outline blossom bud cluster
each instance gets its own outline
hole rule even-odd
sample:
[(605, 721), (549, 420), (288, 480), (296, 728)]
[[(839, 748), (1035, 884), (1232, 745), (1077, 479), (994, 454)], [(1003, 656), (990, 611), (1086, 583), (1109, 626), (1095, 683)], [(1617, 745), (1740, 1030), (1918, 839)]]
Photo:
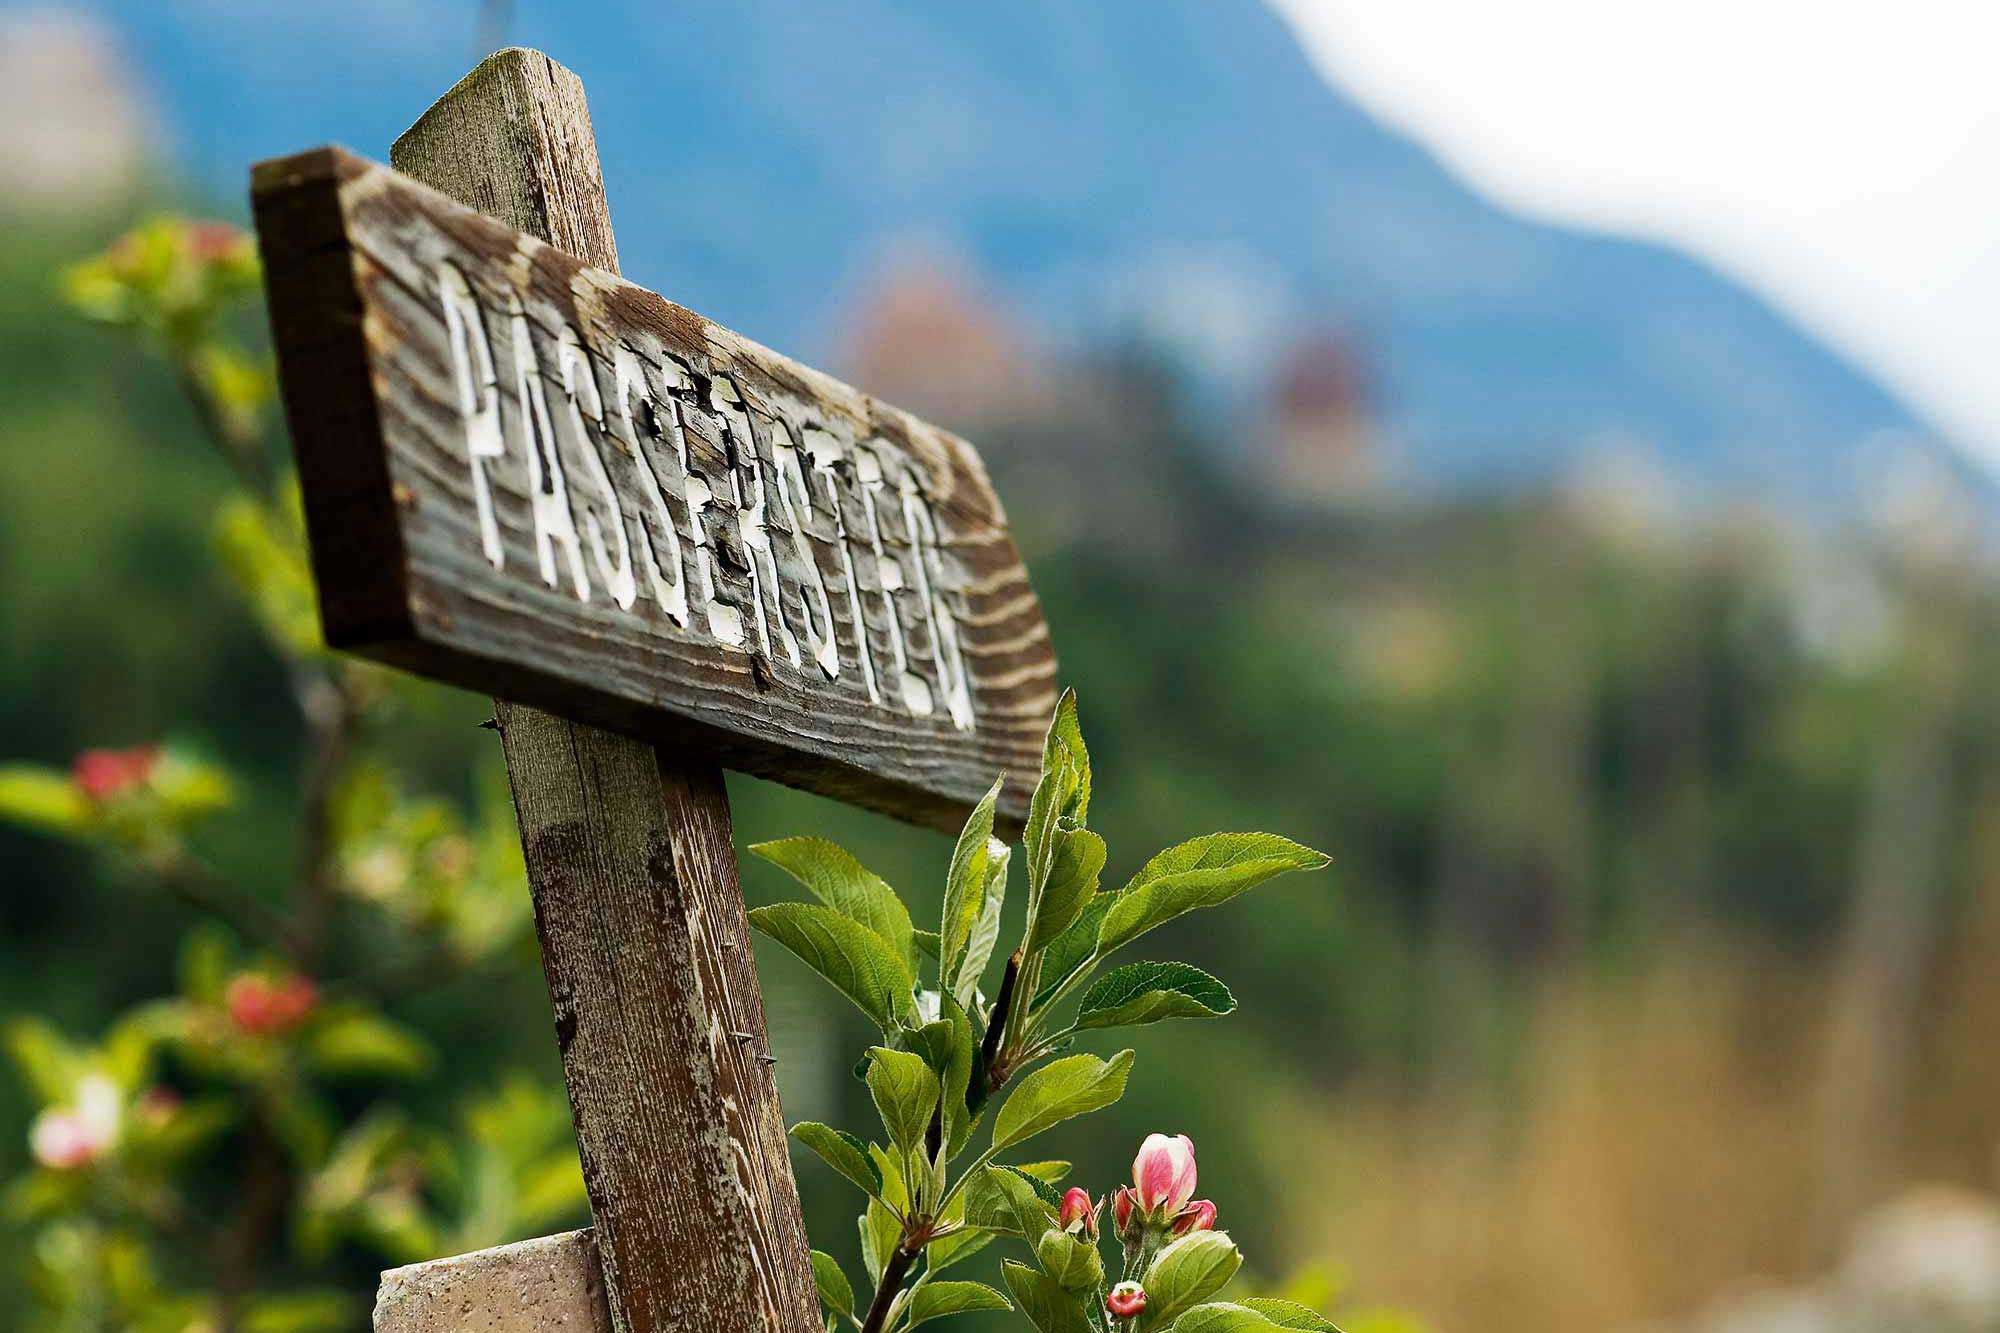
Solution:
[[(1153, 1133), (1144, 1140), (1133, 1163), (1132, 1184), (1115, 1190), (1111, 1201), (1114, 1226), (1126, 1252), (1126, 1272), (1143, 1272), (1159, 1249), (1171, 1239), (1214, 1228), (1218, 1211), (1212, 1201), (1193, 1198), (1198, 1178), (1193, 1144), (1187, 1136)], [(1123, 1280), (1106, 1296), (1105, 1307), (1117, 1319), (1133, 1319), (1146, 1310), (1147, 1296), (1142, 1281)]]
[(1149, 1232), (1179, 1236), (1194, 1231), (1213, 1229), (1217, 1210), (1211, 1201), (1193, 1199), (1197, 1176), (1193, 1144), (1186, 1135), (1169, 1136), (1157, 1133), (1147, 1136), (1133, 1162), (1133, 1185), (1119, 1189), (1113, 1197), (1113, 1215), (1120, 1237), (1131, 1245)]

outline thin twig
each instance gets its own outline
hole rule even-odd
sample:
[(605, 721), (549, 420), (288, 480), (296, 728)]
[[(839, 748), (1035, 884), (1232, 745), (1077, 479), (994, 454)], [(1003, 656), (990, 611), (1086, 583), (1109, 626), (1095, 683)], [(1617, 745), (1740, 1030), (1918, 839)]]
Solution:
[(360, 713), (338, 674), (308, 679), (299, 689), (301, 709), (308, 726), (308, 746), (300, 788), (300, 827), (297, 866), (292, 898), (301, 947), (300, 966), (311, 972), (318, 964), (326, 946), (327, 929), (339, 887), (334, 862), (333, 803), (358, 727)]
[(1003, 1045), (1011, 1002), (1018, 983), (1022, 952), (1018, 948), (1008, 959), (1000, 988), (995, 997), (981, 1047), (979, 1066), (983, 1073), (968, 1090), (968, 1108), (976, 1112), (984, 1102), (987, 1096), (1005, 1082), (1007, 1072), (996, 1064)]
[(262, 502), (270, 505), (276, 494), (276, 486), (265, 452), (254, 439), (245, 439), (230, 427), (203, 383), (191, 357), (183, 350), (169, 349), (168, 358), (184, 395), (188, 400), (204, 434), (236, 475), (240, 483)]
[(296, 957), (299, 944), (294, 923), (285, 915), (254, 898), (234, 892), (209, 867), (186, 852), (178, 852), (171, 860), (150, 867), (153, 881), (177, 899), (220, 920), (240, 934), (290, 957)]

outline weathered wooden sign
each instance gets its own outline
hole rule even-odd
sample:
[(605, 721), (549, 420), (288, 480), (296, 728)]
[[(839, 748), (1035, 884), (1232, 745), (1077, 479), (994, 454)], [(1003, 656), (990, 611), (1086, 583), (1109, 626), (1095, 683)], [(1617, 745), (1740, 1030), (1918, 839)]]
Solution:
[(742, 769), (915, 820), (953, 826), (999, 772), (1010, 776), (1002, 814), (1023, 817), (1056, 687), (1049, 634), (980, 461), (967, 444), (622, 280), (581, 81), (546, 55), (515, 47), (485, 59), (395, 142), (397, 172), (332, 147), (257, 166), (251, 180), (285, 405), (300, 474), (324, 627), (332, 645), (494, 695), (593, 1226), (590, 1231), (387, 1274), (376, 1313), (378, 1333), (608, 1326), (612, 1333), (815, 1333), (821, 1326), (737, 873), (723, 767)]
[(1055, 663), (1045, 622), (980, 459), (965, 442), (391, 170), (332, 146), (259, 165), (252, 192), (327, 637), (334, 646), (633, 735), (692, 744), (729, 766), (923, 822), (953, 824), (1001, 771), (1009, 774), (1005, 812), (1024, 816), (1054, 695)]

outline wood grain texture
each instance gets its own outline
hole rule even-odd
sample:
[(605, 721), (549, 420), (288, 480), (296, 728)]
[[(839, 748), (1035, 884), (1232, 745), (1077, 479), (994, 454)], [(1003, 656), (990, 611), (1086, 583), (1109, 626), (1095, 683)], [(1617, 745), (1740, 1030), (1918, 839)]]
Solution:
[[(596, 186), (593, 166), (514, 199), (485, 179), (461, 193), (515, 225), (501, 225), (402, 175), (334, 148), (260, 165), (253, 185), (289, 415), (296, 440), (328, 638), (339, 647), (634, 735), (697, 747), (729, 766), (917, 821), (952, 828), (998, 773), (1008, 774), (1002, 822), (1024, 816), (1055, 691), (1056, 665), (1045, 622), (982, 463), (967, 443), (616, 278), (607, 227), (571, 220), (554, 232), (576, 255), (531, 236), (538, 210), (567, 206)], [(469, 128), (498, 116), (561, 160), (578, 160), (575, 125), (538, 107), (531, 81), (474, 77), (402, 141), (408, 152), (462, 154)], [(476, 452), (466, 404), (489, 419)]]
[[(522, 836), (557, 1033), (591, 1204), (607, 1314), (617, 1333), (703, 1328), (728, 1333), (802, 1333), (817, 1328), (817, 1306), (750, 949), (721, 770), (710, 754), (658, 751), (644, 742), (516, 704), (496, 705)], [(395, 160), (445, 190), (491, 207), (526, 230), (559, 237), (607, 270), (617, 264), (585, 99), (576, 76), (538, 53), (516, 50), (490, 57), (397, 143)]]
[(802, 1333), (814, 1326), (817, 1304), (768, 1049), (720, 771), (704, 761), (669, 769), (645, 744), (524, 708), (502, 708), (502, 731), (534, 894), (538, 930), (614, 1328), (622, 1333), (691, 1328)]

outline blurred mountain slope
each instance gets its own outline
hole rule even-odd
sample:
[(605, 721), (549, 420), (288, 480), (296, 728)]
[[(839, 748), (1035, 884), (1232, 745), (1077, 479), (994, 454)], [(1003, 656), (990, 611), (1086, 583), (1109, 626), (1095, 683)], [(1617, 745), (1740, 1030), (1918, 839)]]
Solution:
[[(1369, 348), (1383, 446), (1406, 478), (1447, 483), (1532, 480), (1603, 449), (1654, 453), (1677, 483), (1760, 495), (1806, 509), (1845, 508), (1869, 482), (1876, 456), (1915, 446), (1967, 477), (1968, 468), (1873, 380), (1708, 267), (1662, 248), (1526, 222), (1484, 203), (1421, 148), (1376, 123), (1311, 69), (1288, 31), (1255, 0), (1026, 0), (1003, 6), (943, 6), (876, 0), (823, 5), (761, 0), (718, 6), (611, 0), (589, 8), (526, 0), (509, 33), (578, 69), (589, 87), (627, 274), (778, 347), (817, 357), (886, 243), (915, 233), (964, 254), (1017, 309), (1066, 345), (1136, 335), (1188, 358), (1232, 404), (1263, 390), (1270, 363), (1305, 323), (1339, 323)], [(100, 11), (125, 34), (167, 109), (174, 138), (203, 176), (236, 191), (249, 160), (335, 138), (381, 158), (389, 140), (469, 64), (475, 6), (438, 0), (369, 0), (336, 9), (202, 2)]]

